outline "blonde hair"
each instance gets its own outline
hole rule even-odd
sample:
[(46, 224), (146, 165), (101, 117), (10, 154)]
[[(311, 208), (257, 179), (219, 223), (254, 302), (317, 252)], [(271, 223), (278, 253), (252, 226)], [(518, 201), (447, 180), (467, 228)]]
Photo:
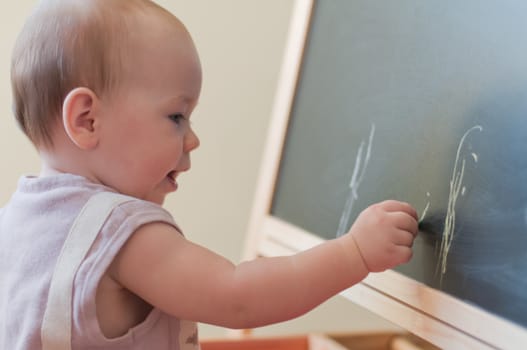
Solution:
[(180, 22), (169, 12), (148, 0), (42, 0), (27, 21), (18, 37), (13, 51), (11, 69), (11, 78), (13, 97), (13, 111), (20, 128), (37, 147), (52, 147), (53, 129), (61, 119), (63, 101), (71, 90), (81, 86), (89, 88), (98, 96), (110, 93), (121, 83), (126, 51), (138, 23), (137, 19), (143, 14), (152, 14)]

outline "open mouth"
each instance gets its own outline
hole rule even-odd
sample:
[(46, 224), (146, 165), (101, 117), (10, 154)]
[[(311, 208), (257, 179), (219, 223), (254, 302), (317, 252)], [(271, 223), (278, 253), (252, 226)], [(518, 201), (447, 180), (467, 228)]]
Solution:
[(172, 171), (167, 174), (167, 178), (173, 183), (175, 184), (176, 182), (177, 175), (178, 175), (176, 171)]

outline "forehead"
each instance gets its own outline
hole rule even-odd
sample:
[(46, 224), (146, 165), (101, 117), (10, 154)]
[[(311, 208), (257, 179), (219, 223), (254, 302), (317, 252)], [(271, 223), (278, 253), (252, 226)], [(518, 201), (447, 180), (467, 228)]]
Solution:
[(125, 78), (134, 84), (139, 84), (153, 88), (158, 87), (164, 89), (183, 89), (189, 95), (198, 95), (201, 87), (201, 66), (198, 54), (191, 37), (182, 24), (175, 22), (168, 23), (150, 21), (146, 23), (149, 28), (135, 31), (134, 39), (126, 51), (129, 58), (125, 58)]

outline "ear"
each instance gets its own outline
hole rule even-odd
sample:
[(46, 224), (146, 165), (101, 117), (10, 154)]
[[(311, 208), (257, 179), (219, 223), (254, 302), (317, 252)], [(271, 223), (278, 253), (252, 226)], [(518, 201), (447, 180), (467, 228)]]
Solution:
[(99, 141), (98, 129), (99, 123), (98, 115), (99, 99), (92, 90), (84, 87), (80, 87), (74, 89), (68, 93), (63, 103), (62, 116), (63, 125), (67, 135), (75, 145), (84, 150), (89, 150), (95, 148)]

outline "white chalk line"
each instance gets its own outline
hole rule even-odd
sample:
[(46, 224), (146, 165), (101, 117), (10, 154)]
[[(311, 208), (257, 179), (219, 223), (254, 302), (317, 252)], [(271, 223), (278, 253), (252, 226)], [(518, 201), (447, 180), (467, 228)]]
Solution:
[(344, 208), (339, 221), (336, 237), (340, 237), (347, 232), (349, 220), (353, 207), (354, 202), (358, 199), (358, 190), (362, 181), (363, 181), (368, 164), (371, 156), (371, 152), (374, 134), (375, 134), (375, 124), (372, 124), (368, 141), (368, 145), (363, 163), (363, 156), (365, 141), (361, 141), (356, 157), (355, 163), (349, 186), (349, 193), (345, 203)]
[[(460, 161), (462, 148), (467, 137), (470, 133), (477, 130), (481, 132), (483, 129), (481, 125), (476, 125), (465, 132), (459, 143), (454, 164), (454, 167), (450, 183), (449, 198), (440, 247), (438, 264), (436, 270), (441, 273), (440, 282), (440, 286), (447, 269), (448, 257), (453, 240), (456, 223), (456, 206), (460, 193), (464, 195), (466, 188), (462, 184), (465, 171), (466, 159), (464, 158)], [(476, 153), (471, 153), (472, 159), (476, 162), (478, 161), (478, 157)]]

